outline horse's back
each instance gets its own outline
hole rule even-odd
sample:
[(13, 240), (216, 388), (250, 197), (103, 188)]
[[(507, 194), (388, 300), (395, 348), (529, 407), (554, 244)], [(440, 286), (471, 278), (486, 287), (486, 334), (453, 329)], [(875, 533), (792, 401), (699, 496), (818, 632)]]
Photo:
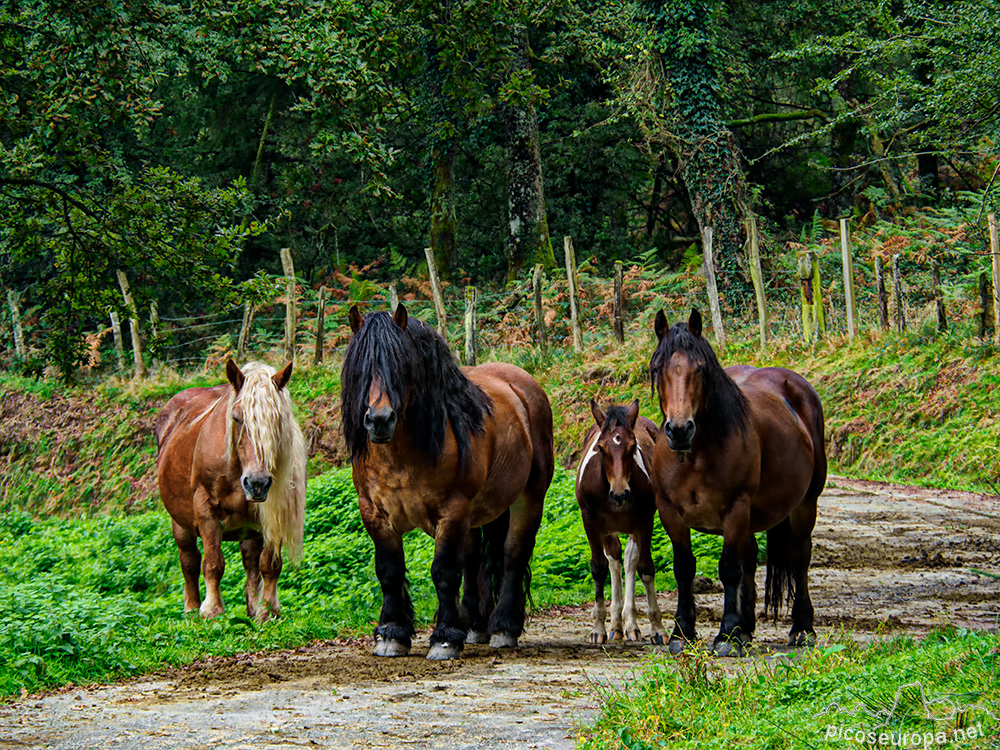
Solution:
[[(762, 460), (776, 467), (775, 473), (787, 475), (794, 473), (794, 469), (800, 466), (808, 468), (808, 487), (804, 492), (805, 496), (818, 496), (825, 484), (827, 467), (825, 451), (825, 426), (821, 400), (813, 386), (800, 374), (785, 368), (776, 367), (756, 368), (745, 366), (734, 366), (726, 370), (747, 397), (756, 420), (766, 426), (762, 431)], [(796, 433), (802, 435), (802, 451), (796, 452), (791, 450)]]
[(213, 406), (228, 391), (228, 384), (212, 387), (197, 387), (185, 389), (174, 395), (160, 411), (155, 421), (154, 428), (159, 450), (163, 450), (165, 444), (174, 433), (190, 428), (191, 422)]

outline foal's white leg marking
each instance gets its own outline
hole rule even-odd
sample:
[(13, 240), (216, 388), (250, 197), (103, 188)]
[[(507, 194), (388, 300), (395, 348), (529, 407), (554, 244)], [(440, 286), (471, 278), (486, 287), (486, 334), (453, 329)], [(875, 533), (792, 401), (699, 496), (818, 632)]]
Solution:
[(597, 433), (586, 451), (583, 459), (582, 459), (577, 472), (576, 481), (578, 485), (582, 480), (583, 475), (587, 466), (590, 461), (597, 453), (597, 443), (600, 438), (600, 433)]
[(611, 640), (621, 640), (623, 636), (623, 625), (622, 618), (623, 596), (622, 588), (623, 566), (621, 562), (604, 553), (609, 562), (611, 579), (612, 596), (611, 603)]
[[(652, 630), (651, 637), (654, 643), (662, 643), (663, 638), (663, 634), (662, 614), (657, 601), (655, 582), (655, 573), (647, 576), (642, 576), (642, 582), (646, 590), (647, 602), (647, 612)], [(659, 633), (659, 639), (656, 637)]]
[(638, 640), (640, 636), (637, 620), (637, 614), (635, 602), (636, 575), (639, 555), (637, 544), (631, 535), (625, 549), (624, 578), (624, 630), (627, 640)]

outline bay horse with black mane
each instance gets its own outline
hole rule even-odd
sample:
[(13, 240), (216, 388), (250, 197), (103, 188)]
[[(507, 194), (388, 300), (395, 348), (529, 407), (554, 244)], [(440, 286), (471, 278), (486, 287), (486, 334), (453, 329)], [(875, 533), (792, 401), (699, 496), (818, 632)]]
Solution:
[[(297, 559), (302, 553), (306, 483), (306, 458), (303, 437), (293, 415), (287, 385), (292, 369), (291, 363), (278, 373), (268, 365), (252, 362), (242, 370), (230, 359), (226, 366), (228, 383), (210, 388), (188, 388), (172, 397), (156, 418), (155, 428), (158, 444), (157, 469), (161, 501), (171, 517), (183, 575), (185, 612), (199, 611), (203, 618), (215, 617), (225, 611), (218, 587), (224, 568), (221, 541), (239, 541), (246, 578), (245, 590), (248, 616), (262, 622), (280, 614), (277, 586), (283, 558)], [(199, 572), (205, 578), (205, 598), (202, 602), (199, 589)], [(200, 536), (204, 550), (203, 559), (196, 542)]]
[(818, 498), (825, 486), (827, 467), (824, 443), (824, 417), (819, 395), (802, 376), (785, 368), (736, 366), (723, 369), (707, 340), (702, 335), (702, 318), (694, 309), (687, 322), (669, 326), (662, 310), (656, 314), (654, 329), (659, 341), (650, 363), (652, 387), (656, 389), (664, 422), (655, 445), (652, 477), (660, 519), (672, 541), (678, 593), (676, 625), (669, 643), (673, 653), (695, 639), (695, 608), (692, 590), (695, 562), (691, 547), (691, 529), (724, 537), (718, 573), (724, 588), (724, 611), (714, 650), (720, 655), (743, 655), (755, 629), (757, 544), (753, 533), (767, 531), (767, 571), (764, 609), (776, 618), (784, 598), (792, 602), (789, 645), (804, 645), (814, 640), (814, 613), (808, 590), (808, 575)]
[[(655, 570), (651, 550), (656, 505), (650, 474), (650, 468), (658, 429), (651, 420), (639, 416), (639, 403), (637, 399), (629, 406), (613, 405), (604, 412), (592, 398), (590, 406), (594, 420), (584, 440), (584, 452), (576, 474), (576, 496), (591, 551), (591, 570), (595, 591), (591, 642), (597, 645), (605, 643), (607, 638), (604, 589), (610, 566), (612, 591), (611, 606), (611, 640), (641, 640), (635, 602), (635, 574), (640, 576), (647, 594), (647, 613), (652, 630), (650, 635), (652, 643), (663, 644), (661, 613), (656, 599)], [(623, 564), (620, 534), (629, 535)]]
[[(363, 317), (355, 305), (348, 314), (353, 335), (345, 353), (341, 378), (343, 431), (352, 459), (353, 478), (363, 522), (375, 545), (375, 565), (383, 596), (374, 653), (379, 656), (404, 656), (411, 650), (415, 621), (407, 586), (402, 534), (419, 527), (436, 541), (431, 573), (438, 599), (436, 625), (430, 639), (429, 660), (458, 658), (466, 643), (489, 642), (494, 648), (515, 647), (524, 627), (525, 607), (530, 581), (529, 563), (542, 516), (543, 501), (554, 472), (552, 411), (544, 391), (530, 375), (511, 364), (493, 363), (460, 369), (444, 339), (428, 325), (409, 316), (401, 303), (392, 314), (379, 312)], [(464, 571), (465, 585), (459, 602)]]

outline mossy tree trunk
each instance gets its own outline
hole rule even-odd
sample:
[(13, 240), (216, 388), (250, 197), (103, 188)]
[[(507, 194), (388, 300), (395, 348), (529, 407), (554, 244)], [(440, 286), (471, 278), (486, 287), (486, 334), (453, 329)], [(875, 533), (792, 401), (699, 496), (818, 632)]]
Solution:
[(455, 188), (455, 162), (456, 150), (454, 138), (436, 144), (432, 147), (433, 183), (431, 191), (431, 201), (429, 243), (433, 251), (440, 276), (446, 279), (451, 279), (456, 249), (456, 234), (457, 230)]
[(537, 113), (528, 50), (527, 28), (521, 23), (514, 23), (511, 34), (510, 59), (502, 109), (505, 131), (507, 169), (508, 225), (505, 244), (508, 263), (507, 283), (522, 277), (524, 270), (540, 263), (549, 270), (556, 265), (546, 217)]

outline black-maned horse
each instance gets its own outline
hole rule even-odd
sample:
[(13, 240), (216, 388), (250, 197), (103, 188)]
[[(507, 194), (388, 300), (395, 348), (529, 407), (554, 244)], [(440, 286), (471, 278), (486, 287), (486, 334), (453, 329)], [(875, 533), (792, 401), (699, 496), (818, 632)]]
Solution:
[(656, 389), (664, 421), (657, 439), (653, 461), (653, 481), (660, 518), (672, 541), (678, 593), (676, 624), (670, 643), (671, 651), (679, 651), (685, 641), (695, 641), (695, 608), (692, 590), (695, 562), (691, 547), (690, 529), (724, 536), (719, 572), (724, 589), (724, 609), (720, 630), (713, 644), (720, 655), (742, 655), (755, 629), (757, 543), (753, 533), (767, 530), (767, 573), (764, 608), (776, 618), (784, 597), (792, 600), (790, 645), (802, 645), (814, 639), (814, 613), (807, 582), (818, 499), (825, 485), (827, 466), (824, 444), (824, 420), (821, 402), (815, 390), (802, 376), (785, 368), (736, 366), (723, 369), (702, 332), (702, 318), (695, 309), (687, 322), (669, 326), (661, 310), (653, 326), (659, 342), (650, 364), (652, 386)]
[[(348, 313), (353, 335), (345, 353), (341, 379), (343, 431), (352, 457), (353, 476), (363, 522), (374, 543), (376, 570), (384, 597), (373, 653), (383, 657), (409, 654), (414, 633), (413, 612), (407, 589), (402, 534), (418, 527), (435, 539), (435, 550), (431, 574), (439, 601), (428, 659), (458, 658), (466, 642), (483, 643), (489, 633), (491, 647), (513, 647), (522, 633), (530, 578), (529, 563), (542, 515), (543, 501), (554, 472), (552, 412), (546, 394), (529, 374), (510, 364), (494, 363), (460, 369), (444, 339), (423, 322), (409, 317), (401, 303), (393, 315), (383, 311), (362, 317), (356, 306)], [(465, 586), (458, 601), (464, 572)]]

